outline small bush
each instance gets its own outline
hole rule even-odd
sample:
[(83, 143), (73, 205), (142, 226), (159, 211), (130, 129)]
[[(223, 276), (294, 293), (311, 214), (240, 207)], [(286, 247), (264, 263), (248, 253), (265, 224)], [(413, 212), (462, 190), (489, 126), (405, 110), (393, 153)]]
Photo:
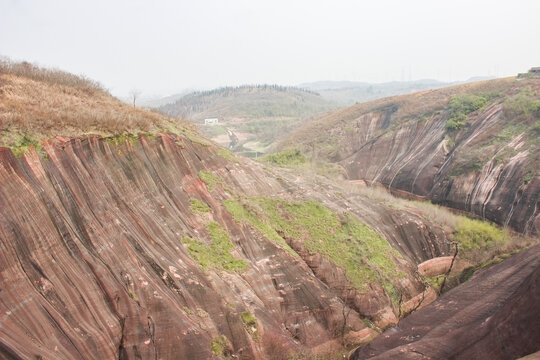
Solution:
[(229, 354), (230, 343), (226, 336), (222, 335), (223, 336), (214, 337), (210, 345), (211, 350), (215, 355), (220, 357), (229, 355), (228, 352)]
[(482, 96), (471, 94), (463, 94), (452, 97), (448, 106), (448, 117), (445, 126), (448, 131), (455, 131), (461, 129), (465, 124), (469, 114), (482, 108), (487, 102), (487, 98)]
[(184, 305), (183, 309), (185, 313), (189, 315), (193, 315), (194, 313), (189, 307), (185, 306)]
[(246, 311), (241, 313), (241, 318), (244, 324), (246, 329), (248, 332), (253, 338), (253, 339), (257, 341), (259, 339), (258, 326), (257, 320), (250, 312)]
[(503, 231), (490, 223), (466, 218), (462, 218), (456, 227), (452, 239), (460, 245), (461, 249), (467, 252), (472, 250), (489, 249), (503, 244), (507, 241), (507, 237)]
[(262, 159), (273, 164), (282, 166), (291, 165), (300, 165), (305, 163), (306, 159), (299, 149), (287, 149), (280, 152), (273, 154), (267, 155)]

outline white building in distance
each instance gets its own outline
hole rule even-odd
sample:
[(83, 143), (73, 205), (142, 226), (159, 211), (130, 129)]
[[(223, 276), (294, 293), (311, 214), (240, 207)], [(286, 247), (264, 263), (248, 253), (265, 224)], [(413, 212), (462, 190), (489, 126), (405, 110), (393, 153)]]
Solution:
[(204, 124), (207, 125), (214, 125), (219, 123), (218, 118), (208, 118), (204, 120)]

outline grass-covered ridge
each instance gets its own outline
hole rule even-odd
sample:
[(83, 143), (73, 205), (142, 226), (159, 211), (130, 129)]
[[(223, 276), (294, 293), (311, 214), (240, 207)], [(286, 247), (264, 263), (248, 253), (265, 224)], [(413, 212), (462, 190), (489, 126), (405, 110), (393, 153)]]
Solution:
[(199, 241), (186, 236), (181, 241), (187, 245), (188, 250), (192, 258), (199, 263), (204, 270), (213, 269), (227, 271), (242, 271), (248, 266), (244, 260), (234, 258), (230, 253), (234, 247), (226, 230), (219, 224), (215, 222), (209, 222), (206, 227), (212, 241), (208, 247)]
[(128, 105), (113, 97), (99, 84), (82, 76), (77, 76), (60, 70), (41, 68), (28, 63), (17, 63), (1, 59), (0, 64), (0, 147), (8, 147), (16, 151), (25, 151), (31, 147), (39, 148), (41, 140), (50, 139), (56, 136), (79, 137), (93, 134), (105, 137), (122, 136), (136, 136), (140, 133), (153, 135), (159, 132), (182, 134), (191, 138), (198, 138), (196, 130), (189, 124), (154, 111), (150, 111)]
[(283, 244), (287, 243), (287, 239), (303, 239), (303, 244), (311, 254), (319, 253), (327, 258), (343, 269), (350, 282), (360, 291), (367, 289), (366, 284), (370, 282), (375, 282), (383, 285), (394, 301), (398, 297), (394, 282), (403, 274), (394, 263), (394, 259), (401, 257), (380, 234), (348, 214), (337, 214), (315, 201), (308, 201), (288, 202), (284, 200), (259, 197), (255, 198), (244, 199), (242, 204), (236, 201), (226, 201), (225, 205), (237, 220), (247, 221), (260, 230), (266, 237), (287, 249)]

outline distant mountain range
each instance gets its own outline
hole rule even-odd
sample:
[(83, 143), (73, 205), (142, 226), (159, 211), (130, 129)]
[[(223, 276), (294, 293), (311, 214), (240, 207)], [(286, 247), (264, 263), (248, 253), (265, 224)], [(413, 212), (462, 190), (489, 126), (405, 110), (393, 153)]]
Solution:
[(493, 79), (493, 77), (474, 77), (464, 81), (450, 82), (443, 82), (432, 79), (426, 79), (400, 82), (396, 81), (383, 83), (372, 83), (348, 81), (321, 81), (299, 84), (299, 88), (310, 90), (318, 93), (327, 100), (343, 105), (351, 105), (356, 103), (368, 101), (391, 96), (405, 94), (420, 91), (445, 87), (465, 83)]

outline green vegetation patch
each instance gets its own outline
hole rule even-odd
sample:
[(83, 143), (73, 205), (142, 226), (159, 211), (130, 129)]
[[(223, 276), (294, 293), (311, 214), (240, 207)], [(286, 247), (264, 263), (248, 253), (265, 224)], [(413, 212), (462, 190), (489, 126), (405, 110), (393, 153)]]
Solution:
[(194, 198), (191, 198), (190, 201), (191, 205), (190, 206), (190, 210), (194, 213), (202, 215), (206, 213), (211, 211), (211, 208), (205, 203)]
[(304, 239), (304, 245), (311, 254), (318, 253), (326, 257), (344, 270), (347, 277), (358, 290), (367, 290), (366, 283), (375, 282), (382, 284), (395, 302), (399, 297), (393, 282), (399, 277), (405, 275), (397, 267), (393, 260), (402, 256), (393, 249), (383, 237), (364, 223), (347, 214), (340, 216), (317, 202), (313, 201), (288, 202), (283, 200), (259, 197), (246, 200), (247, 204), (242, 206), (236, 202), (226, 202), (225, 206), (229, 209), (235, 218), (251, 221), (258, 219), (252, 224), (259, 229), (268, 237), (281, 244), (286, 243), (285, 239)]
[(506, 117), (513, 119), (517, 119), (527, 121), (533, 121), (540, 118), (540, 99), (537, 98), (537, 94), (529, 88), (525, 88), (517, 95), (511, 97), (504, 102), (503, 109)]
[(445, 126), (448, 131), (455, 131), (461, 129), (466, 123), (467, 118), (469, 114), (482, 108), (488, 101), (487, 97), (471, 94), (463, 94), (452, 97), (448, 106), (448, 117)]
[(259, 337), (258, 328), (258, 324), (257, 320), (250, 312), (246, 311), (241, 313), (241, 318), (244, 325), (249, 334), (253, 337), (254, 340), (258, 341)]
[(204, 270), (213, 269), (222, 270), (230, 272), (243, 270), (248, 266), (244, 260), (234, 258), (230, 253), (230, 252), (234, 247), (230, 240), (228, 233), (221, 225), (215, 222), (211, 222), (206, 226), (212, 240), (210, 246), (205, 245), (199, 241), (186, 236), (182, 240), (183, 243), (187, 244), (188, 250), (192, 258), (199, 263)]
[(189, 315), (193, 315), (194, 313), (189, 307), (185, 306), (184, 305), (183, 309), (185, 313)]
[(279, 245), (293, 256), (298, 257), (298, 255), (276, 231), (262, 214), (262, 210), (255, 207), (247, 203), (244, 205), (236, 200), (226, 200), (222, 203), (232, 215), (235, 221), (240, 223), (245, 222), (250, 224), (254, 227), (268, 239)]
[(230, 347), (230, 343), (226, 336), (222, 335), (221, 336), (215, 337), (213, 339), (210, 345), (211, 350), (215, 355), (221, 357), (219, 356), (225, 355), (226, 350)]
[[(42, 152), (41, 142), (37, 139), (29, 135), (18, 132), (13, 132), (10, 139), (14, 145), (8, 146), (13, 152), (14, 156), (19, 157), (23, 155), (28, 153), (32, 147), (38, 152)], [(0, 146), (6, 145), (1, 143), (0, 143)]]
[(292, 149), (287, 149), (277, 153), (267, 155), (262, 159), (273, 164), (281, 166), (294, 165), (301, 165), (306, 163), (306, 158), (299, 149), (294, 149), (290, 148)]
[(239, 161), (230, 151), (221, 148), (217, 150), (217, 154), (222, 157), (232, 162), (239, 162)]
[(216, 185), (218, 184), (222, 184), (223, 180), (220, 178), (215, 176), (210, 172), (204, 170), (200, 170), (198, 174), (199, 178), (204, 182), (207, 184), (209, 191), (213, 191), (214, 190)]
[(457, 225), (452, 236), (452, 240), (458, 243), (463, 251), (467, 252), (472, 250), (487, 249), (506, 243), (508, 239), (507, 235), (500, 229), (494, 225), (487, 222), (465, 218), (462, 218)]

